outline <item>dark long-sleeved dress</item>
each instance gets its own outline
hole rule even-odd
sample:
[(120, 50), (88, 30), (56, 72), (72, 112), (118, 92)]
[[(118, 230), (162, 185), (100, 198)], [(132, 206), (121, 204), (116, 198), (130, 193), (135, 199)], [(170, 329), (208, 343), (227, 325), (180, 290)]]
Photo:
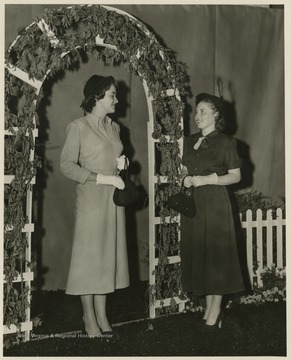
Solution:
[[(243, 291), (244, 287), (237, 250), (236, 238), (231, 205), (226, 187), (219, 185), (205, 185), (194, 189), (194, 196), (196, 207), (196, 215), (192, 220), (182, 215), (181, 222), (181, 261), (183, 290), (191, 292), (195, 295), (202, 295), (213, 294), (218, 295), (229, 294)], [(219, 176), (227, 174), (228, 170), (241, 167), (241, 161), (238, 156), (236, 148), (235, 140), (215, 130), (209, 134), (196, 151), (193, 147), (201, 136), (201, 132), (186, 137), (184, 142), (183, 163), (187, 168), (189, 175), (209, 175), (215, 172)]]

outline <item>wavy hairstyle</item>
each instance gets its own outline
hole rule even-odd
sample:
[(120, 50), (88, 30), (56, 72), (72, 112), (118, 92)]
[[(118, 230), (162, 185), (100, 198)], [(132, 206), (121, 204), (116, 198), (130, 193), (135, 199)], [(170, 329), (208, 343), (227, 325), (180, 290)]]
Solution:
[(117, 84), (114, 78), (115, 77), (110, 76), (106, 77), (102, 76), (94, 75), (93, 76), (89, 78), (85, 85), (83, 92), (84, 96), (84, 98), (80, 106), (86, 113), (91, 113), (96, 104), (97, 101), (102, 99), (105, 95), (105, 92), (110, 89), (111, 85), (113, 85), (117, 86)]
[(207, 103), (208, 104), (212, 107), (213, 111), (218, 113), (218, 114), (215, 118), (215, 126), (217, 130), (221, 131), (224, 129), (225, 125), (224, 119), (223, 104), (223, 97), (218, 98), (216, 96), (205, 93), (201, 93), (196, 96), (196, 106), (201, 102)]

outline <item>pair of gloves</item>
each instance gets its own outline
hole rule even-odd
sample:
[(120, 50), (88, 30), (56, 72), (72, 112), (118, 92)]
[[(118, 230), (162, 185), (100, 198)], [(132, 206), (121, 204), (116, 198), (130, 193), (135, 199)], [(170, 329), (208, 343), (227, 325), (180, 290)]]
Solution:
[(212, 173), (212, 174), (205, 176), (185, 176), (183, 180), (183, 185), (187, 188), (191, 187), (192, 186), (197, 187), (207, 185), (217, 185), (218, 183), (218, 177), (216, 173)]
[[(124, 182), (121, 177), (113, 175), (107, 175), (99, 174), (98, 172), (96, 179), (96, 184), (102, 184), (115, 186), (117, 188), (121, 190), (124, 189), (125, 185)], [(117, 168), (119, 171), (123, 170), (127, 168), (129, 164), (129, 161), (124, 154), (118, 158), (116, 158), (117, 164)]]

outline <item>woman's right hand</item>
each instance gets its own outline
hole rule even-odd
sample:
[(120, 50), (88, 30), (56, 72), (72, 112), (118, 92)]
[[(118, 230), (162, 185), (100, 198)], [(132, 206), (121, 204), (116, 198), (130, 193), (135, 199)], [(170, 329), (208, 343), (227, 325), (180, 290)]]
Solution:
[(112, 175), (107, 175), (97, 174), (96, 184), (100, 184), (111, 185), (117, 187), (117, 188), (122, 190), (125, 186), (124, 182), (121, 177)]

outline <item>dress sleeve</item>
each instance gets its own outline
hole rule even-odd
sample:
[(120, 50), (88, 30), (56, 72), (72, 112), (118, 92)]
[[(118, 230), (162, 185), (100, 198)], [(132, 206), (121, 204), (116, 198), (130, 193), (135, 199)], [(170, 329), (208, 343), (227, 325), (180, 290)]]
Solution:
[(239, 168), (240, 168), (242, 164), (242, 160), (239, 157), (237, 150), (236, 144), (236, 140), (235, 139), (231, 139), (226, 150), (225, 159), (225, 163), (228, 170)]
[(61, 153), (60, 162), (60, 171), (67, 177), (82, 184), (85, 183), (90, 173), (90, 170), (83, 168), (79, 165), (80, 138), (80, 134), (78, 124), (73, 122), (68, 125), (66, 133), (66, 138), (64, 146)]

